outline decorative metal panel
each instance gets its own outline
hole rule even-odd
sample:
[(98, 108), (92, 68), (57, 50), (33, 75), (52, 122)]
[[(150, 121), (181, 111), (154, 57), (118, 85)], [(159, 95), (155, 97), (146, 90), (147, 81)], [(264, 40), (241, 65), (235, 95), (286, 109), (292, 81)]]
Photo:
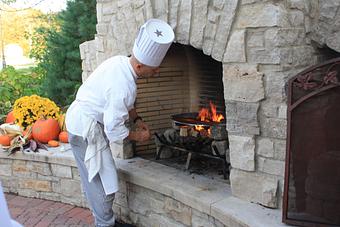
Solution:
[(296, 225), (305, 226), (340, 226), (340, 58), (336, 58), (323, 64), (317, 65), (306, 70), (289, 80), (288, 87), (288, 112), (287, 145), (283, 213), (283, 222)]

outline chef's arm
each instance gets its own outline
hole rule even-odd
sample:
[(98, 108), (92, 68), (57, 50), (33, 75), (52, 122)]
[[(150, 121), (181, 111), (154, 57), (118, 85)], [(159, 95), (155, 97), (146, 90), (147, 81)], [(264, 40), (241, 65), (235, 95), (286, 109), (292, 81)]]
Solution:
[(134, 108), (130, 110), (129, 113), (129, 117), (135, 124), (135, 121), (139, 119), (140, 118), (137, 113), (135, 108)]
[(149, 130), (142, 130), (138, 131), (130, 131), (128, 137), (126, 137), (130, 140), (133, 140), (138, 142), (142, 142), (146, 141), (150, 139), (151, 135)]
[(138, 115), (135, 108), (129, 111), (129, 116), (132, 120), (136, 126), (136, 131), (130, 131), (128, 137), (129, 140), (132, 140), (140, 142), (146, 141), (150, 139), (151, 135), (149, 129), (149, 128), (146, 123), (144, 123), (143, 119), (140, 117)]
[(149, 130), (149, 129), (148, 125), (144, 122), (142, 118), (139, 116), (138, 115), (135, 108), (129, 111), (129, 116), (131, 120), (132, 118), (133, 123), (135, 124), (137, 128), (145, 130)]

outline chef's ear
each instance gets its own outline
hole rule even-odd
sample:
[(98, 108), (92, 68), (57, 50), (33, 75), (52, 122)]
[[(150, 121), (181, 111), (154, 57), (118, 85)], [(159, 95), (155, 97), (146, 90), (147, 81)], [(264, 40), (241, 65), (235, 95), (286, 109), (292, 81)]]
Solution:
[(139, 72), (144, 65), (140, 63), (138, 63), (137, 62), (136, 67)]

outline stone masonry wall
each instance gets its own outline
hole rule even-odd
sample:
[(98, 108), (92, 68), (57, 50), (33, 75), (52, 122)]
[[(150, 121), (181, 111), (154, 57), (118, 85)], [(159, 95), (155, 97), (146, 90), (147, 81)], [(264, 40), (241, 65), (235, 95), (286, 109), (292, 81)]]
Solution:
[[(312, 44), (310, 37), (337, 49), (338, 41), (326, 39), (319, 35), (312, 35), (312, 31), (321, 31), (317, 34), (325, 34), (316, 23), (330, 24), (331, 18), (338, 18), (340, 10), (333, 10), (329, 16), (326, 12), (331, 6), (339, 8), (338, 1), (280, 0), (168, 0), (162, 1), (148, 0), (97, 0), (97, 14), (98, 22), (95, 40), (82, 44), (80, 48), (83, 61), (83, 79), (85, 80), (95, 67), (110, 56), (119, 54), (126, 55), (130, 54), (138, 28), (149, 18), (153, 17), (163, 19), (171, 25), (175, 32), (176, 42), (195, 47), (223, 64), (223, 79), (226, 108), (227, 127), (230, 143), (230, 157), (232, 169), (230, 177), (233, 196), (274, 208), (281, 208), (285, 160), (286, 138), (286, 127), (287, 123), (286, 86), (287, 80), (309, 66), (316, 64), (319, 60), (319, 54)], [(337, 20), (333, 30), (328, 30), (334, 37), (337, 33), (336, 29), (339, 24)]]
[(292, 1), (295, 8), (302, 10), (307, 13), (306, 14), (305, 22), (306, 26), (306, 31), (311, 39), (316, 42), (321, 46), (326, 46), (340, 53), (340, 1), (336, 0), (305, 0), (303, 1)]
[(87, 207), (87, 204), (83, 195), (80, 184), (80, 177), (75, 163), (66, 159), (60, 159), (54, 162), (49, 162), (38, 156), (34, 158), (34, 155), (19, 155), (20, 158), (4, 157), (8, 155), (0, 149), (0, 179), (5, 192), (17, 193), (17, 194), (22, 196), (38, 198), (62, 202), (83, 207)]
[[(52, 157), (48, 154), (35, 154), (27, 153), (8, 156), (4, 151), (0, 149), (0, 180), (5, 192), (14, 193), (23, 196), (62, 202), (83, 207), (88, 207), (88, 205), (82, 191), (77, 167), (70, 151), (65, 156), (57, 150), (52, 151), (59, 157)], [(237, 219), (230, 217), (224, 219), (224, 224), (220, 221), (212, 216), (203, 212), (204, 209), (198, 210), (179, 201), (169, 196), (133, 183), (126, 174), (119, 170), (119, 192), (116, 193), (113, 208), (115, 214), (117, 219), (142, 227), (158, 226), (181, 227), (190, 226), (197, 227), (201, 226), (222, 227), (243, 227), (248, 225)]]
[[(220, 221), (211, 216), (184, 204), (172, 198), (162, 194), (134, 184), (126, 182), (120, 181), (120, 191), (116, 195), (114, 202), (114, 213), (117, 214), (119, 219), (129, 223), (133, 223), (137, 226), (143, 227), (158, 226), (168, 226), (181, 227), (190, 226), (197, 227), (201, 226), (222, 227), (226, 227)], [(230, 220), (230, 226), (243, 226), (239, 222)]]
[[(289, 78), (311, 65), (317, 63), (317, 54), (306, 36), (304, 24), (304, 11), (296, 9), (293, 5), (293, 1), (245, 1), (241, 2), (228, 45), (239, 46), (238, 49), (242, 49), (243, 56), (226, 61), (224, 65), (224, 78), (227, 119), (227, 128), (231, 147), (230, 151), (232, 169), (230, 176), (233, 195), (244, 199), (262, 204), (269, 207), (281, 207), (285, 163), (286, 129), (287, 122), (286, 115), (287, 108), (286, 103), (286, 84)], [(245, 34), (240, 39), (237, 34)], [(233, 36), (236, 34), (235, 42)]]

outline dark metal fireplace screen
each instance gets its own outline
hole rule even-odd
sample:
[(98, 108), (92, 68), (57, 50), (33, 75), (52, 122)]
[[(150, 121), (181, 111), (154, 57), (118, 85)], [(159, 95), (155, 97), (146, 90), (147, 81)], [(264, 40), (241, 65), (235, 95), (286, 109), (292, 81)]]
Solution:
[(290, 80), (288, 86), (288, 123), (287, 146), (283, 213), (283, 221), (290, 224), (305, 226), (340, 226), (340, 77), (340, 57), (319, 65), (312, 67), (299, 74)]

